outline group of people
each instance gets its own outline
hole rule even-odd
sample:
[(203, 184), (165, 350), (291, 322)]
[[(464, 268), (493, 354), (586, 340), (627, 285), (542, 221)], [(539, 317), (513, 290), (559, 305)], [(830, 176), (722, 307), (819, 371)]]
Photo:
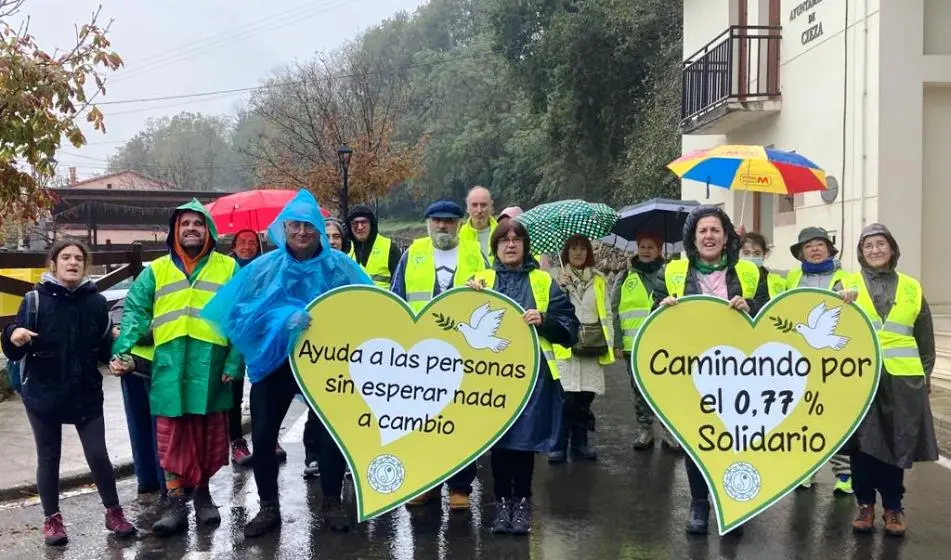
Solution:
[[(904, 535), (902, 475), (915, 461), (936, 460), (937, 452), (927, 395), (935, 353), (929, 309), (917, 281), (896, 271), (899, 245), (883, 225), (868, 226), (857, 242), (861, 272), (842, 272), (833, 243), (822, 229), (807, 227), (791, 250), (802, 266), (785, 274), (763, 267), (769, 244), (758, 233), (739, 234), (723, 210), (705, 205), (692, 211), (684, 229), (684, 258), (665, 261), (661, 253), (665, 240), (649, 232), (641, 233), (631, 265), (609, 288), (607, 277), (596, 268), (592, 241), (579, 234), (568, 238), (558, 259), (536, 257), (516, 206), (495, 215), (490, 191), (476, 186), (466, 196), (466, 210), (451, 201), (435, 201), (424, 211), (427, 233), (403, 251), (380, 232), (372, 209), (358, 204), (342, 220), (322, 217), (318, 203), (308, 191), (300, 191), (268, 228), (267, 236), (276, 249), (265, 253), (257, 231), (237, 232), (229, 256), (219, 250), (215, 223), (197, 200), (178, 207), (170, 218), (167, 255), (151, 263), (137, 278), (113, 318), (89, 277), (90, 253), (79, 241), (58, 241), (49, 252), (50, 270), (2, 334), (2, 347), (9, 360), (22, 360), (22, 397), (37, 441), (37, 485), (45, 514), (44, 537), (50, 546), (68, 541), (57, 497), (62, 424), (75, 424), (103, 502), (106, 527), (118, 535), (131, 535), (137, 529), (124, 517), (105, 445), (100, 361), (120, 377), (140, 494), (161, 493), (163, 511), (151, 530), (160, 537), (187, 531), (190, 500), (198, 525), (216, 525), (221, 518), (209, 491), (209, 481), (227, 462), (252, 467), (261, 507), (243, 529), (247, 539), (267, 534), (281, 525), (278, 471), (287, 454), (278, 443), (279, 428), (299, 389), (288, 361), (295, 342), (311, 322), (306, 305), (324, 292), (345, 285), (373, 285), (392, 291), (417, 311), (439, 294), (455, 287), (496, 290), (524, 307), (523, 320), (538, 331), (541, 363), (538, 381), (521, 415), (489, 453), (496, 506), (493, 533), (527, 535), (532, 526), (532, 486), (535, 454), (546, 454), (550, 464), (598, 459), (588, 434), (597, 426), (591, 403), (605, 390), (604, 368), (619, 359), (629, 364), (635, 333), (651, 311), (686, 295), (705, 294), (727, 299), (733, 308), (753, 314), (781, 291), (801, 286), (825, 287), (858, 304), (875, 322), (885, 355), (881, 387), (871, 410), (851, 442), (833, 460), (837, 493), (855, 494), (860, 510), (852, 526), (858, 532), (873, 530), (876, 491), (882, 496), (887, 534)], [(306, 423), (304, 478), (320, 478), (323, 520), (333, 530), (348, 530), (351, 521), (341, 502), (347, 464), (335, 442), (312, 411)], [(692, 497), (687, 533), (706, 534), (710, 507), (707, 486), (696, 464), (684, 457)], [(477, 470), (475, 461), (445, 481), (450, 511), (466, 511)], [(637, 425), (635, 450), (654, 446), (654, 415), (632, 378)], [(250, 382), (251, 449), (240, 424), (245, 375)], [(441, 485), (411, 500), (407, 507), (421, 507), (440, 500)], [(665, 429), (661, 439), (668, 448), (680, 446)]]

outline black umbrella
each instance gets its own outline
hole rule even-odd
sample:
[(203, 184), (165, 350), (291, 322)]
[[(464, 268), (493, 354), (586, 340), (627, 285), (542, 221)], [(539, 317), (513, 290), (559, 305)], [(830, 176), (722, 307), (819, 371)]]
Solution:
[(690, 201), (656, 198), (634, 205), (623, 208), (619, 211), (620, 217), (611, 233), (626, 241), (634, 241), (640, 232), (649, 232), (661, 236), (666, 244), (674, 244), (682, 241), (684, 225), (687, 217), (691, 210), (700, 204), (695, 201)]

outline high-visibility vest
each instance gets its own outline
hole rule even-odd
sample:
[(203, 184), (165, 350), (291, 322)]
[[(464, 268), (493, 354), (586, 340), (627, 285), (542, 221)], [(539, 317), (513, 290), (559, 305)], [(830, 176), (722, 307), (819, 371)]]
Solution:
[[(404, 274), (406, 300), (413, 311), (417, 313), (432, 299), (436, 280), (435, 253), (432, 241), (428, 236), (416, 240), (411, 244), (407, 252)], [(485, 269), (485, 262), (478, 244), (459, 240), (457, 266), (453, 280), (453, 287), (463, 286), (476, 272)]]
[(767, 276), (767, 284), (769, 295), (771, 299), (786, 291), (787, 281), (783, 276), (778, 273), (770, 271)]
[[(606, 281), (603, 276), (596, 274), (593, 277), (595, 292), (596, 307), (599, 319), (605, 339), (608, 344), (606, 352), (597, 358), (600, 365), (609, 365), (615, 361), (613, 350), (613, 338), (612, 333), (613, 327), (610, 322), (610, 318), (607, 312), (606, 301)], [(569, 360), (572, 356), (572, 349), (554, 343), (553, 347), (556, 360)]]
[(173, 262), (170, 256), (164, 256), (153, 262), (150, 267), (156, 281), (154, 298), (152, 327), (154, 342), (156, 347), (181, 337), (188, 337), (221, 346), (228, 346), (228, 339), (220, 334), (211, 324), (199, 316), (204, 307), (221, 287), (225, 285), (237, 271), (238, 266), (235, 260), (219, 253), (213, 252), (207, 257), (207, 262), (191, 284), (183, 271)]
[[(460, 240), (474, 242), (479, 246), (481, 252), (481, 244), (479, 240), (479, 230), (476, 230), (471, 224), (471, 218), (467, 218), (460, 226), (458, 235)], [(491, 237), (497, 227), (498, 223), (495, 218), (490, 217), (488, 226), (489, 230), (489, 237)], [(491, 250), (491, 245), (489, 244), (483, 254), (484, 254), (491, 264), (495, 260)]]
[[(686, 277), (689, 266), (689, 259), (679, 259), (668, 262), (665, 269), (665, 283), (669, 295), (679, 297), (683, 296), (686, 283)], [(747, 299), (755, 297), (761, 274), (759, 267), (750, 261), (739, 260), (734, 266), (742, 289), (742, 296)]]
[[(547, 312), (550, 300), (550, 291), (553, 278), (547, 273), (537, 269), (529, 271), (529, 281), (537, 311), (543, 313)], [(551, 377), (557, 381), (560, 377), (552, 343), (543, 337), (539, 335), (538, 340), (543, 357), (547, 363), (550, 371)], [(474, 274), (474, 279), (484, 281), (487, 288), (494, 289), (496, 274), (494, 269), (484, 269)]]
[(154, 357), (154, 353), (155, 347), (152, 345), (148, 345), (136, 344), (131, 350), (131, 354), (139, 357), (149, 361), (153, 361)]
[(624, 352), (631, 352), (637, 331), (650, 313), (653, 305), (652, 295), (647, 286), (643, 281), (639, 273), (635, 270), (630, 270), (622, 285), (618, 310)]
[[(803, 274), (801, 267), (788, 271), (786, 282), (786, 289), (789, 290), (799, 287)], [(837, 269), (834, 274), (827, 288), (831, 290), (837, 282), (842, 282), (844, 287), (845, 280), (850, 274), (842, 269)]]
[(898, 272), (898, 282), (893, 306), (884, 320), (878, 315), (863, 275), (859, 272), (847, 275), (843, 283), (844, 290), (858, 290), (856, 303), (868, 316), (877, 332), (879, 341), (883, 354), (883, 367), (892, 376), (924, 376), (925, 374), (916, 340), (913, 335), (914, 325), (922, 307), (922, 289), (920, 283), (912, 277)]
[[(391, 274), (389, 268), (389, 256), (391, 248), (391, 241), (390, 239), (378, 234), (375, 239), (364, 269), (371, 278), (375, 285), (385, 289), (389, 289), (391, 284)], [(352, 244), (349, 255), (355, 262), (357, 259)]]

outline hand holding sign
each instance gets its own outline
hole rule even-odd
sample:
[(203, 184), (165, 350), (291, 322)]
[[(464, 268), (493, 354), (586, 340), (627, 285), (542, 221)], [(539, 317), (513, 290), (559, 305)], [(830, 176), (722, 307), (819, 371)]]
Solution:
[[(532, 392), (537, 376), (539, 351), (535, 330), (526, 325), (522, 310), (514, 301), (494, 292), (457, 289), (439, 295), (415, 317), (406, 304), (388, 292), (376, 288), (351, 286), (328, 292), (310, 305), (309, 314), (314, 319), (297, 344), (292, 357), (292, 369), (307, 399), (347, 457), (356, 486), (358, 518), (363, 521), (393, 509), (448, 478), (482, 454), (503, 435), (520, 414)], [(363, 321), (336, 322), (335, 317), (359, 317)]]
[(771, 506), (823, 464), (847, 441), (866, 414), (878, 386), (881, 357), (876, 334), (867, 317), (855, 306), (844, 302), (832, 291), (798, 288), (774, 298), (753, 321), (721, 299), (693, 295), (653, 313), (640, 329), (631, 355), (635, 381), (656, 413), (700, 468), (712, 493), (722, 535)]

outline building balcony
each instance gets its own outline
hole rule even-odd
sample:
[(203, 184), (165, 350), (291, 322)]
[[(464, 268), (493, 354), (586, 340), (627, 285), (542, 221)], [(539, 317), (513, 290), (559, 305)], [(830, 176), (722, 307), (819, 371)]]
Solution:
[(682, 107), (680, 129), (682, 134), (704, 135), (725, 134), (777, 113), (781, 110), (781, 95), (779, 87), (781, 27), (761, 26), (732, 26), (683, 62), (682, 75)]

